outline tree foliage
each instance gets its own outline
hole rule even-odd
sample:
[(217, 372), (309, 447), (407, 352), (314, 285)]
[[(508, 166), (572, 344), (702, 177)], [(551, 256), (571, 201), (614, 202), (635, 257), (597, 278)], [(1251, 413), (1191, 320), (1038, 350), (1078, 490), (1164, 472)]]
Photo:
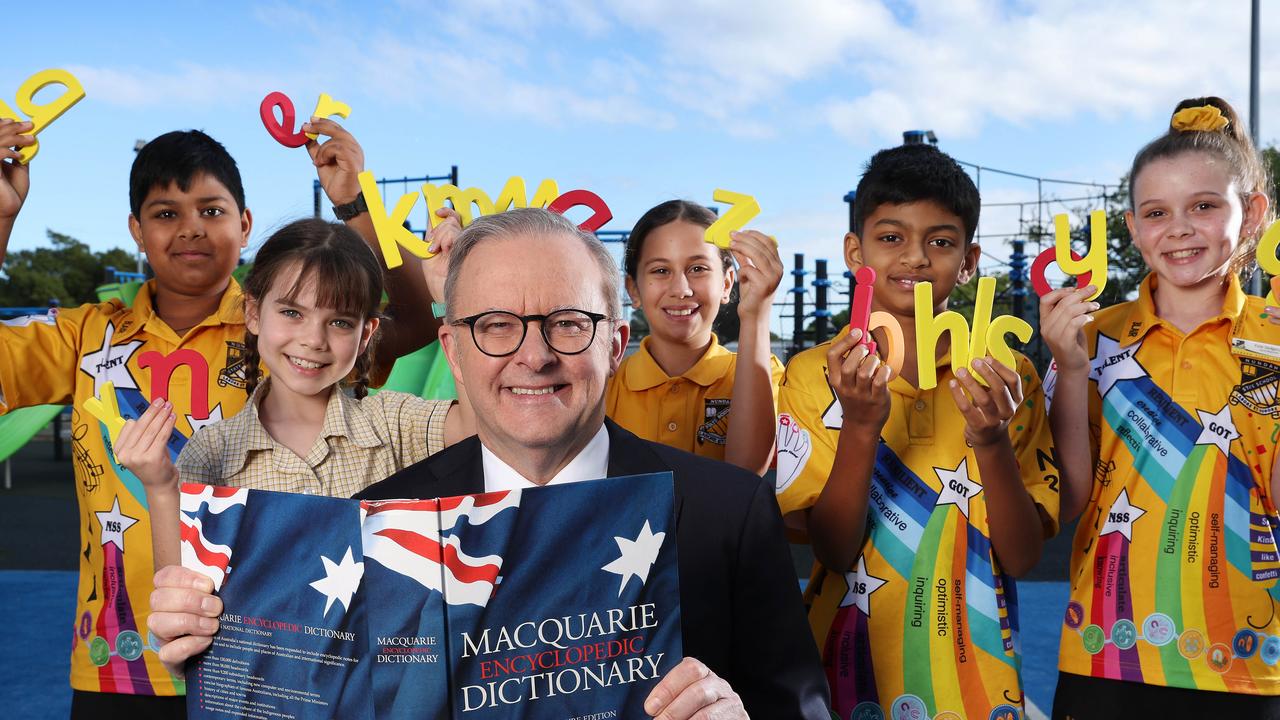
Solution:
[(98, 300), (94, 288), (108, 281), (106, 267), (111, 266), (121, 269), (131, 269), (136, 261), (130, 252), (117, 248), (101, 252), (94, 252), (84, 243), (70, 236), (49, 230), (47, 234), (50, 242), (50, 246), (27, 250), (8, 252), (2, 268), (7, 279), (0, 283), (0, 307), (43, 307), (55, 300), (63, 306), (73, 306)]

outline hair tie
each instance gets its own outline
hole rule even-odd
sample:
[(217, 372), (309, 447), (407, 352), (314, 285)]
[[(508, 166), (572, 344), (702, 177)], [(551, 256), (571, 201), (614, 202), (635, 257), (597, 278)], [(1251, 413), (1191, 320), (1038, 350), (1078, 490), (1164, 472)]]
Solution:
[(1185, 108), (1173, 114), (1171, 121), (1172, 129), (1180, 131), (1190, 131), (1213, 132), (1221, 131), (1229, 124), (1229, 120), (1225, 117), (1220, 109), (1211, 105)]

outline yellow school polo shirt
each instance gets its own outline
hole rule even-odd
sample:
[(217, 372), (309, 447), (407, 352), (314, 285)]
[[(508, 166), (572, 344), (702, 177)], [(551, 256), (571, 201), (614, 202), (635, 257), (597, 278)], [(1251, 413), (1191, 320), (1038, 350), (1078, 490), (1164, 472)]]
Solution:
[[(949, 357), (940, 361), (938, 387), (921, 391), (899, 377), (890, 381), (891, 414), (882, 431), (871, 483), (866, 542), (854, 567), (842, 573), (817, 566), (809, 588), (810, 620), (830, 685), (834, 712), (840, 717), (1013, 718), (1022, 716), (1015, 581), (1003, 572), (990, 544), (985, 494), (976, 459), (963, 438), (964, 418), (951, 395)], [(843, 419), (842, 409), (827, 379), (828, 342), (795, 355), (788, 364), (779, 395), (777, 498), (784, 513), (811, 507), (828, 480)], [(1025, 401), (1008, 426), (1026, 490), (1052, 519), (1059, 513), (1058, 475), (1039, 377), (1028, 358), (1016, 353)]]
[[(237, 413), (246, 401), (243, 361), (244, 328), (239, 285), (232, 279), (215, 312), (181, 338), (155, 314), (153, 303), (154, 280), (143, 285), (130, 308), (117, 300), (62, 310), (53, 316), (28, 316), (0, 322), (0, 413), (21, 407), (48, 403), (72, 404), (72, 445), (80, 519), (80, 575), (75, 618), (68, 618), (72, 639), (71, 687), (80, 690), (145, 695), (173, 695), (184, 690), (183, 680), (170, 675), (158, 661), (156, 639), (146, 627), (154, 573), (149, 522), (143, 485), (135, 475), (115, 463), (105, 426), (80, 408), (84, 400), (100, 393), (104, 382), (113, 382), (121, 415), (130, 420), (144, 412), (152, 396), (153, 352), (162, 355), (189, 348), (207, 361), (207, 367), (179, 367), (170, 377), (170, 395), (178, 421), (167, 448), (174, 459), (195, 430)], [(191, 407), (192, 383), (208, 389), (208, 408)]]
[[(1085, 329), (1091, 359), (1089, 417), (1099, 455), (1092, 492), (1075, 536), (1071, 560), (1071, 598), (1063, 620), (1059, 669), (1080, 675), (1175, 687), (1270, 695), (1280, 694), (1280, 619), (1276, 533), (1280, 522), (1270, 490), (1271, 469), (1280, 429), (1280, 328), (1265, 319), (1263, 299), (1245, 295), (1233, 276), (1221, 312), (1186, 335), (1156, 316), (1152, 296), (1156, 280), (1151, 274), (1142, 282), (1138, 300), (1103, 309)], [(1052, 394), (1052, 372), (1045, 384)]]
[[(637, 352), (624, 360), (609, 383), (606, 396), (606, 413), (615, 422), (642, 438), (718, 460), (724, 460), (737, 356), (720, 345), (713, 333), (711, 345), (695, 365), (678, 377), (668, 377), (649, 352), (649, 336), (643, 339)], [(784, 368), (775, 356), (771, 356), (771, 370), (775, 401), (777, 384), (781, 378)]]

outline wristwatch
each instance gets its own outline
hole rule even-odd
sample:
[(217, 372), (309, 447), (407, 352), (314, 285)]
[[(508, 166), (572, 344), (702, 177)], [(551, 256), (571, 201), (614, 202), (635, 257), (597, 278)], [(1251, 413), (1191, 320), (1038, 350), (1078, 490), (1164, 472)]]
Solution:
[(365, 212), (368, 212), (368, 206), (362, 191), (357, 195), (353, 201), (345, 204), (332, 206), (333, 212), (337, 219), (345, 222)]

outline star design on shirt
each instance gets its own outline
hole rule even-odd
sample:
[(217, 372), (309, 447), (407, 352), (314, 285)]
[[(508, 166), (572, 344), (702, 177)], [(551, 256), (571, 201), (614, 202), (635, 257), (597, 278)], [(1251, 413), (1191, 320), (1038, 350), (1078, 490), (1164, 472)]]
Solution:
[(1196, 445), (1216, 445), (1224, 455), (1230, 455), (1230, 446), (1231, 442), (1241, 437), (1236, 428), (1228, 404), (1224, 405), (1218, 412), (1214, 413), (1196, 409), (1203, 427), (1196, 441)]
[(865, 556), (860, 556), (855, 570), (844, 575), (848, 590), (841, 602), (840, 607), (856, 606), (865, 616), (870, 617), (869, 604), (869, 596), (888, 582), (887, 580), (870, 575), (866, 568)]
[(205, 427), (211, 425), (224, 419), (220, 403), (210, 409), (209, 417), (204, 419), (194, 418), (191, 414), (184, 415), (191, 428), (192, 436), (196, 432)]
[(322, 555), (320, 558), (324, 565), (326, 577), (310, 583), (311, 587), (325, 596), (326, 600), (324, 613), (326, 617), (335, 600), (341, 603), (345, 611), (349, 609), (351, 600), (359, 585), (364, 571), (364, 562), (353, 562), (352, 550), (349, 546), (341, 561), (337, 563)]
[(100, 545), (114, 544), (120, 551), (124, 553), (124, 533), (139, 521), (138, 519), (124, 515), (121, 510), (118, 496), (113, 496), (113, 504), (110, 511), (94, 511), (101, 527)]
[(1119, 380), (1136, 379), (1149, 376), (1147, 372), (1135, 358), (1142, 344), (1141, 340), (1125, 348), (1121, 348), (1118, 341), (1099, 332), (1095, 354), (1090, 363), (1089, 379), (1097, 381), (1100, 396), (1105, 396)]
[(653, 533), (647, 519), (635, 540), (619, 536), (614, 538), (619, 548), (620, 556), (600, 569), (604, 571), (620, 575), (621, 579), (619, 590), (619, 598), (632, 575), (638, 577), (643, 585), (647, 580), (648, 573), (656, 560), (666, 534), (665, 532)]
[(822, 421), (825, 428), (833, 430), (841, 430), (843, 423), (843, 409), (834, 390), (828, 378), (828, 387), (831, 393), (831, 402), (822, 415)]
[(1132, 543), (1132, 525), (1140, 517), (1146, 514), (1145, 510), (1131, 504), (1126, 489), (1121, 489), (1120, 493), (1112, 504), (1106, 516), (1106, 520), (1099, 534), (1100, 537), (1111, 533), (1119, 533)]
[(982, 486), (970, 480), (967, 465), (967, 457), (953, 470), (933, 467), (942, 485), (935, 507), (947, 504), (953, 504), (957, 506), (965, 517), (969, 518), (969, 502), (973, 497), (982, 492)]
[(101, 349), (82, 355), (79, 369), (94, 378), (94, 396), (100, 396), (102, 384), (109, 381), (113, 383), (116, 389), (140, 389), (128, 369), (127, 365), (133, 354), (143, 345), (143, 341), (133, 340), (114, 347), (111, 343), (116, 329), (110, 321), (105, 328)]

